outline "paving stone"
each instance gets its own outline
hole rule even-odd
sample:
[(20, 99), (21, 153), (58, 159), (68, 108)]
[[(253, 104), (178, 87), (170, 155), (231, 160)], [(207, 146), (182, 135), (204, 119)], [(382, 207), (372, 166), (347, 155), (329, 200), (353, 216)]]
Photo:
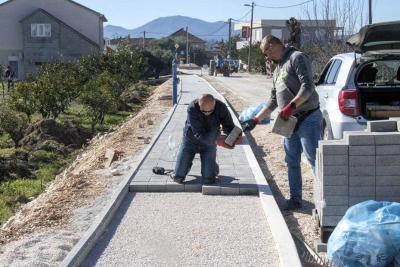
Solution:
[(358, 166), (371, 166), (375, 165), (376, 161), (376, 160), (375, 156), (367, 156), (363, 155), (365, 156), (349, 156), (349, 166), (355, 167)]
[(376, 198), (375, 197), (376, 191), (376, 187), (374, 186), (359, 186), (357, 187), (349, 187), (349, 198), (352, 197), (368, 197), (372, 199)]
[(375, 188), (376, 181), (376, 177), (374, 176), (349, 176), (349, 183), (348, 183), (350, 187), (365, 186), (374, 186)]
[(378, 145), (380, 146), (376, 146), (376, 155), (400, 155), (400, 145)]
[(383, 120), (379, 121), (367, 121), (367, 131), (371, 133), (376, 132), (397, 132), (397, 121), (391, 120)]
[(393, 132), (389, 133), (385, 132), (376, 132), (374, 133), (375, 137), (375, 145), (400, 145), (400, 133), (398, 132)]
[(343, 217), (344, 216), (325, 216), (323, 215), (320, 222), (321, 222), (321, 226), (337, 226), (337, 225)]
[(321, 152), (324, 156), (327, 155), (347, 155), (348, 153), (348, 147), (347, 143), (343, 140), (320, 140), (319, 142), (319, 146), (318, 146)]
[(335, 176), (325, 175), (323, 178), (323, 184), (327, 186), (332, 185), (330, 186), (339, 185), (348, 185), (349, 181), (349, 179), (347, 175), (343, 175)]
[(347, 155), (324, 155), (326, 156), (322, 156), (321, 161), (324, 167), (325, 166), (333, 166), (348, 165), (349, 163), (349, 159)]
[(375, 173), (376, 169), (375, 165), (371, 166), (362, 166), (356, 167), (350, 166), (349, 169), (349, 176), (375, 176)]
[(370, 200), (374, 200), (376, 198), (374, 197), (363, 196), (361, 197), (352, 196), (353, 197), (349, 197), (349, 206), (352, 206), (360, 203), (366, 201)]
[(323, 166), (323, 168), (322, 172), (324, 176), (326, 175), (333, 176), (337, 176), (348, 175), (349, 173), (348, 165), (343, 165), (341, 166)]
[(348, 205), (345, 205), (341, 206), (326, 206), (323, 210), (324, 217), (325, 216), (344, 216), (348, 208)]
[(219, 184), (214, 184), (216, 185), (203, 185), (202, 188), (202, 194), (205, 195), (220, 195), (221, 193), (221, 188)]
[(371, 156), (375, 155), (375, 146), (349, 146), (349, 156), (358, 156), (356, 155), (363, 156)]
[(400, 198), (400, 186), (377, 186), (376, 189), (376, 197), (394, 197), (399, 196), (399, 200)]
[(328, 186), (324, 185), (323, 187), (324, 193), (324, 197), (327, 196), (348, 196), (349, 194), (349, 188), (346, 184), (346, 186)]
[(376, 176), (376, 186), (400, 186), (400, 176)]
[(327, 243), (322, 243), (322, 241), (318, 239), (316, 240), (314, 240), (314, 249), (317, 253), (326, 252), (327, 252)]
[(380, 156), (376, 156), (376, 165), (379, 166), (400, 166), (400, 155), (389, 155), (385, 156), (384, 155)]
[(134, 181), (130, 183), (129, 190), (131, 192), (147, 192), (148, 190), (147, 186), (148, 182), (134, 182)]
[(345, 131), (343, 134), (344, 136), (343, 138), (348, 144), (349, 145), (353, 146), (366, 145), (366, 146), (375, 145), (375, 140), (374, 135), (370, 132), (353, 131), (349, 132)]
[(147, 186), (148, 193), (149, 192), (166, 192), (166, 182), (151, 182), (151, 183), (149, 182)]
[(247, 183), (245, 184), (239, 184), (239, 191), (240, 195), (258, 195), (258, 193), (259, 193), (257, 184), (253, 184)]
[(221, 195), (239, 195), (240, 193), (240, 189), (239, 184), (232, 184), (228, 186), (221, 185)]
[(166, 185), (166, 192), (185, 192), (185, 185), (183, 184), (179, 184), (175, 182), (171, 181), (173, 182), (167, 182)]
[(383, 166), (376, 166), (376, 176), (400, 176), (400, 166), (389, 166), (391, 167)]
[(349, 200), (348, 196), (324, 196), (324, 201), (325, 199), (326, 206), (348, 206), (349, 204)]

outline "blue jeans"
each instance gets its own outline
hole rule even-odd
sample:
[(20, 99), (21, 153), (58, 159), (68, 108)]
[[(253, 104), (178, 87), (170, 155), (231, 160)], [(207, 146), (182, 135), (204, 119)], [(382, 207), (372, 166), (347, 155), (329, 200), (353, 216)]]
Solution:
[(216, 145), (210, 145), (210, 146), (198, 144), (189, 141), (187, 138), (183, 137), (180, 147), (174, 172), (174, 176), (185, 178), (189, 171), (196, 153), (200, 153), (201, 167), (201, 174), (203, 179), (215, 179), (216, 173), (215, 169), (216, 163), (216, 152), (217, 150)]
[(288, 168), (288, 176), (290, 191), (290, 198), (298, 200), (302, 200), (302, 179), (300, 162), (301, 164), (301, 153), (304, 152), (308, 161), (311, 165), (315, 175), (316, 148), (318, 147), (318, 141), (320, 138), (322, 122), (322, 112), (318, 109), (309, 115), (301, 124), (297, 131), (293, 133), (290, 138), (285, 137), (284, 142), (284, 146), (286, 154), (285, 160)]

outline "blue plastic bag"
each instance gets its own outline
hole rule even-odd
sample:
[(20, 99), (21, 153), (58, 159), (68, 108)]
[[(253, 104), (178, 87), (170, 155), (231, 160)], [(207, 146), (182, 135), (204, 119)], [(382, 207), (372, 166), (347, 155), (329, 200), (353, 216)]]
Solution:
[(350, 207), (343, 218), (338, 224), (332, 233), (328, 241), (327, 248), (328, 257), (336, 266), (351, 267), (373, 266), (375, 267), (386, 266), (391, 263), (400, 247), (400, 203), (394, 202), (378, 202), (369, 200)]
[[(240, 122), (243, 122), (247, 120), (251, 119), (258, 114), (259, 111), (264, 107), (265, 103), (263, 101), (262, 103), (254, 105), (251, 106), (246, 109), (240, 114), (239, 119)], [(268, 123), (270, 122), (271, 116), (269, 115), (259, 123), (262, 123), (260, 124)]]

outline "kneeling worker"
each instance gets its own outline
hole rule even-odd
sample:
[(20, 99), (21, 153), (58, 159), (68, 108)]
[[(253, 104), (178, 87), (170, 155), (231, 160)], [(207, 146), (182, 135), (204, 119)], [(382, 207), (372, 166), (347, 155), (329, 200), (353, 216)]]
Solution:
[[(227, 136), (235, 127), (230, 113), (225, 104), (219, 100), (214, 98), (212, 94), (203, 94), (200, 98), (193, 100), (189, 105), (187, 111), (188, 114), (183, 131), (183, 136), (178, 155), (174, 173), (169, 174), (173, 180), (178, 183), (182, 183), (190, 170), (196, 153), (200, 153), (201, 167), (201, 173), (204, 184), (214, 184), (216, 181), (216, 157), (217, 145), (221, 146), (228, 149), (233, 149), (235, 146), (230, 146), (225, 143), (225, 137), (220, 135), (220, 125), (223, 131)], [(242, 142), (242, 136), (239, 136), (235, 143), (238, 144)]]

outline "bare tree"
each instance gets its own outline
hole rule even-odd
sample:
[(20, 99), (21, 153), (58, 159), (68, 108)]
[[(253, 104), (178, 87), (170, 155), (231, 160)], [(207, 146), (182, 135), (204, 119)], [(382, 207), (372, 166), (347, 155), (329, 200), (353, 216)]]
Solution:
[(302, 19), (302, 29), (303, 39), (307, 38), (308, 41), (306, 49), (303, 44), (303, 50), (305, 50), (313, 60), (314, 71), (319, 73), (331, 57), (335, 54), (352, 51), (345, 43), (348, 38), (357, 32), (364, 25), (366, 16), (364, 12), (364, 4), (365, 0), (314, 0), (312, 5), (302, 5), (302, 12), (304, 16)]

